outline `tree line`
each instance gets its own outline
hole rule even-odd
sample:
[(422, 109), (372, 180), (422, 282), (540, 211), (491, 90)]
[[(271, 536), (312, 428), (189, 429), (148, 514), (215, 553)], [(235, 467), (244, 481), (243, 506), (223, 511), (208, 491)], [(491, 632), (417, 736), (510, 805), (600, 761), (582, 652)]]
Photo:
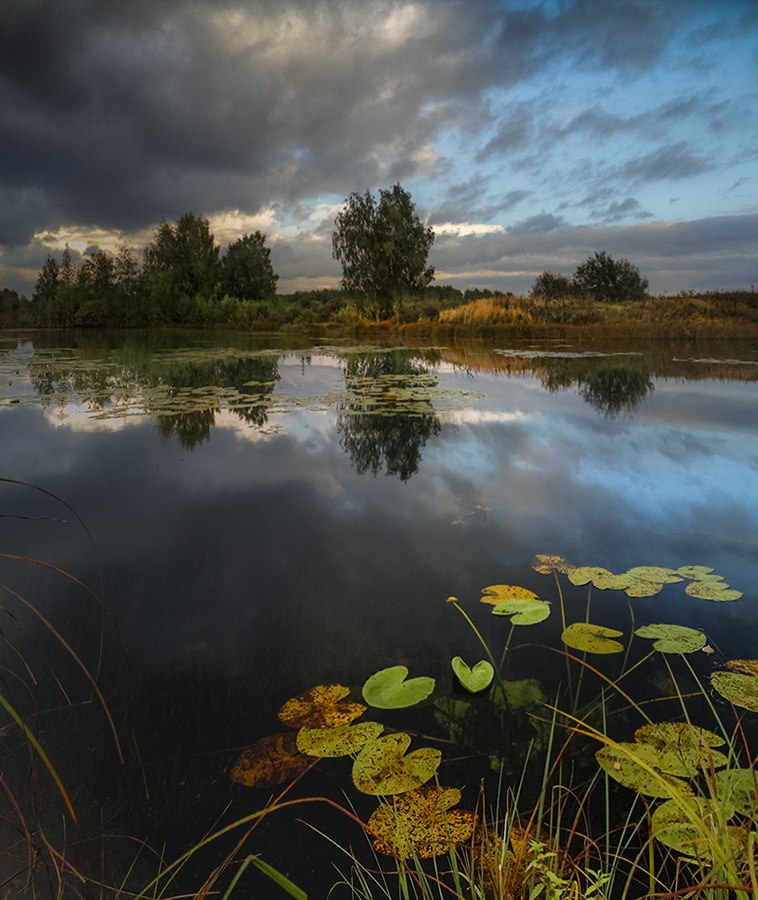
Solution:
[[(240, 327), (276, 327), (325, 321), (353, 324), (365, 319), (406, 321), (435, 320), (441, 311), (479, 298), (503, 295), (486, 289), (462, 292), (450, 286), (431, 286), (436, 270), (427, 263), (435, 232), (420, 220), (410, 194), (398, 184), (377, 194), (352, 192), (335, 220), (331, 252), (342, 268), (341, 290), (277, 295), (278, 276), (272, 265), (265, 233), (246, 234), (227, 246), (223, 254), (211, 233), (208, 220), (186, 212), (175, 223), (161, 222), (140, 258), (127, 244), (114, 255), (97, 247), (77, 265), (67, 245), (60, 259), (49, 253), (38, 276), (30, 305), (9, 290), (0, 291), (0, 324), (22, 323), (57, 327), (80, 326), (180, 324), (223, 324)], [(578, 296), (599, 301), (643, 300), (649, 283), (628, 260), (615, 260), (603, 251), (581, 263), (572, 277), (543, 271), (530, 290), (531, 299), (548, 303)]]

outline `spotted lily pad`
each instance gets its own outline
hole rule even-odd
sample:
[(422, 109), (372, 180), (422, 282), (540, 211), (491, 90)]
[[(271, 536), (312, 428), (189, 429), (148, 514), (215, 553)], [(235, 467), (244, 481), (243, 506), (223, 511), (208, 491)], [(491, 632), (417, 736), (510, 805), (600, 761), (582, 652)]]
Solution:
[(351, 693), (349, 687), (334, 684), (332, 685), (318, 685), (287, 701), (279, 710), (278, 717), (285, 724), (294, 728), (309, 727), (307, 728), (334, 727), (349, 724), (365, 712), (366, 708), (362, 703), (340, 702)]
[(659, 582), (654, 582), (640, 578), (630, 578), (630, 582), (624, 591), (628, 596), (639, 598), (655, 596), (663, 589), (663, 583)]
[(382, 803), (371, 816), (367, 824), (367, 831), (374, 836), (374, 846), (379, 852), (402, 859), (435, 857), (447, 853), (451, 847), (470, 840), (476, 823), (475, 813), (471, 811), (450, 809), (461, 801), (461, 792), (457, 788), (445, 787), (423, 787), (408, 792), (396, 798), (392, 804)]
[(545, 554), (537, 554), (532, 561), (532, 567), (534, 571), (543, 574), (549, 574), (556, 572), (567, 574), (576, 567), (570, 564), (561, 556)]
[(692, 581), (686, 586), (685, 591), (688, 595), (701, 599), (719, 602), (729, 602), (739, 599), (743, 596), (742, 592), (730, 588), (729, 585), (722, 581)]
[(731, 660), (726, 665), (733, 671), (725, 672), (715, 672), (711, 677), (712, 686), (723, 697), (736, 706), (754, 712), (758, 712), (758, 675), (752, 674), (751, 663), (758, 665), (758, 661), (738, 660)]
[(358, 754), (369, 741), (374, 740), (383, 732), (384, 726), (376, 722), (364, 722), (358, 724), (335, 727), (317, 728), (302, 728), (297, 735), (297, 747), (300, 752), (312, 757), (331, 758)]
[(603, 626), (585, 622), (578, 622), (570, 625), (565, 629), (562, 635), (562, 640), (567, 646), (580, 651), (598, 654), (611, 654), (623, 651), (624, 646), (613, 638), (622, 636), (623, 632)]
[(733, 659), (735, 660), (730, 660), (725, 663), (726, 667), (732, 671), (754, 676), (758, 677), (758, 660), (740, 659)]
[(598, 763), (607, 774), (621, 784), (646, 796), (665, 798), (670, 798), (679, 795), (692, 795), (693, 791), (689, 784), (682, 779), (662, 772), (657, 765), (660, 755), (652, 745), (626, 742), (602, 747), (595, 755)]
[(247, 787), (268, 788), (277, 786), (293, 779), (307, 770), (314, 760), (301, 753), (296, 746), (296, 736), (292, 731), (263, 737), (242, 753), (232, 767), (230, 774), (232, 780)]
[(526, 599), (522, 600), (510, 600), (500, 603), (492, 609), (492, 615), (511, 617), (512, 624), (522, 626), (536, 624), (545, 620), (550, 615), (550, 606), (543, 601), (534, 599)]
[(497, 605), (506, 601), (517, 600), (534, 600), (538, 599), (538, 595), (532, 591), (521, 586), (501, 584), (487, 586), (482, 589), (482, 593), (481, 602), (493, 605)]
[(717, 842), (721, 846), (728, 844), (733, 855), (740, 855), (745, 843), (745, 835), (742, 829), (725, 824), (735, 812), (727, 806), (702, 797), (691, 797), (685, 801), (672, 799), (660, 805), (653, 813), (651, 820), (651, 830), (654, 837), (661, 843), (688, 857), (707, 860), (711, 858), (713, 845)]
[(629, 569), (626, 574), (634, 579), (646, 581), (658, 584), (668, 584), (681, 582), (683, 579), (677, 571), (671, 568), (655, 566), (640, 566)]
[(676, 570), (678, 574), (686, 578), (697, 580), (711, 576), (714, 571), (712, 567), (702, 566), (682, 566)]
[(485, 689), (490, 685), (494, 677), (494, 669), (491, 663), (486, 660), (481, 660), (474, 665), (473, 668), (469, 667), (459, 655), (452, 659), (451, 664), (453, 670), (461, 685), (467, 690), (472, 693), (476, 693)]
[(352, 775), (355, 786), (363, 793), (380, 796), (402, 793), (420, 787), (434, 776), (441, 762), (441, 753), (438, 749), (425, 747), (406, 754), (412, 738), (407, 733), (399, 732), (382, 736), (366, 745), (356, 758), (353, 765)]
[(637, 636), (654, 640), (653, 648), (657, 651), (663, 653), (691, 653), (702, 649), (706, 643), (706, 638), (703, 633), (695, 629), (683, 626), (664, 624), (650, 624), (639, 628), (634, 632)]
[(725, 742), (720, 736), (706, 729), (683, 722), (663, 722), (644, 725), (637, 729), (634, 736), (637, 743), (651, 747), (655, 752), (655, 767), (666, 774), (693, 778), (705, 772), (721, 768), (726, 765), (728, 761), (726, 756), (714, 748), (723, 746)]
[(615, 590), (623, 590), (629, 585), (630, 581), (629, 577), (616, 575), (602, 567), (589, 566), (576, 568), (568, 574), (569, 581), (574, 585), (581, 586), (591, 583), (596, 588), (602, 590), (608, 589)]
[(733, 806), (736, 812), (749, 817), (758, 823), (758, 786), (755, 772), (748, 768), (729, 768), (715, 773), (714, 782), (716, 796), (720, 802), (724, 802)]
[(384, 709), (411, 707), (424, 700), (433, 692), (435, 685), (434, 677), (422, 676), (408, 679), (409, 670), (406, 666), (398, 665), (380, 670), (369, 677), (363, 686), (362, 691), (363, 697), (370, 706)]

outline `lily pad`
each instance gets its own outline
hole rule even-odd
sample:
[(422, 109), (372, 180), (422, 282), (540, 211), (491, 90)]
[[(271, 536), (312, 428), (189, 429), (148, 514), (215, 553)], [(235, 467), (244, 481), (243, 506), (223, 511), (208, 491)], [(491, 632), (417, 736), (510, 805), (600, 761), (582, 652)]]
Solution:
[(445, 787), (423, 787), (398, 796), (392, 804), (383, 803), (372, 814), (367, 824), (367, 831), (374, 836), (374, 846), (379, 852), (402, 859), (435, 857), (447, 853), (451, 847), (470, 840), (476, 823), (475, 813), (471, 811), (450, 809), (461, 801), (461, 792), (457, 788)]
[[(568, 574), (568, 578), (571, 583), (578, 586), (582, 586), (591, 583), (598, 589), (623, 589), (629, 584), (629, 580), (617, 575), (602, 567), (590, 566), (576, 568)], [(612, 588), (607, 586), (612, 584)], [(621, 581), (617, 581), (620, 577)]]
[(420, 787), (434, 776), (441, 762), (442, 755), (438, 749), (425, 747), (406, 754), (412, 738), (407, 733), (399, 732), (382, 736), (366, 745), (353, 762), (352, 778), (355, 785), (362, 793), (380, 796), (402, 793)]
[(758, 678), (754, 675), (731, 671), (733, 672), (716, 672), (712, 674), (711, 679), (712, 686), (724, 698), (736, 706), (754, 712), (758, 712)]
[(746, 832), (742, 828), (725, 825), (735, 811), (711, 799), (700, 797), (691, 797), (684, 802), (669, 800), (658, 807), (651, 816), (651, 830), (654, 837), (661, 843), (692, 859), (711, 860), (713, 846), (717, 845), (721, 848), (727, 845), (729, 854), (738, 857), (742, 855), (745, 845)]
[(598, 763), (607, 774), (619, 783), (646, 796), (668, 798), (680, 795), (693, 795), (693, 790), (687, 782), (679, 778), (661, 772), (657, 766), (659, 755), (653, 747), (647, 744), (633, 742), (605, 746), (596, 752), (595, 756)]
[(453, 670), (461, 685), (467, 690), (472, 693), (476, 693), (485, 689), (490, 685), (494, 677), (494, 669), (491, 663), (486, 660), (481, 660), (474, 665), (473, 668), (469, 667), (459, 655), (452, 659), (451, 664)]
[(384, 709), (403, 708), (415, 705), (425, 699), (433, 692), (435, 685), (435, 679), (424, 675), (407, 680), (409, 669), (401, 664), (380, 670), (369, 677), (363, 686), (362, 691), (363, 697), (370, 706)]
[(567, 574), (575, 568), (572, 564), (570, 564), (562, 557), (557, 555), (537, 554), (532, 561), (532, 567), (534, 571), (543, 574), (551, 574), (555, 571), (563, 574)]
[(644, 725), (637, 729), (634, 736), (637, 743), (651, 747), (655, 752), (655, 767), (667, 774), (692, 778), (715, 769), (721, 768), (727, 764), (728, 760), (726, 756), (714, 748), (723, 746), (725, 742), (720, 736), (706, 729), (683, 722), (663, 722)]
[(293, 731), (263, 737), (242, 753), (232, 767), (230, 774), (232, 780), (247, 787), (270, 788), (286, 783), (306, 771), (314, 760), (299, 751), (296, 744), (296, 736)]
[(366, 708), (363, 704), (350, 702), (340, 702), (350, 694), (350, 688), (342, 685), (318, 685), (287, 701), (281, 708), (278, 714), (280, 721), (293, 728), (303, 728), (334, 727), (349, 724), (365, 712)]
[(726, 667), (732, 671), (754, 676), (758, 677), (758, 660), (738, 659), (730, 660), (725, 663)]
[(639, 580), (648, 581), (653, 583), (668, 584), (681, 582), (684, 579), (672, 568), (653, 566), (640, 566), (629, 569), (626, 574), (634, 579)]
[(358, 754), (369, 741), (374, 740), (383, 732), (385, 726), (376, 722), (365, 722), (352, 725), (345, 725), (337, 727), (315, 728), (302, 728), (297, 734), (297, 747), (300, 752), (313, 757), (332, 758)]
[(633, 578), (629, 586), (625, 589), (625, 593), (629, 596), (639, 598), (655, 596), (663, 589), (663, 583), (659, 582), (654, 582), (639, 578)]
[(542, 600), (510, 600), (500, 603), (492, 609), (492, 614), (500, 616), (510, 616), (512, 624), (525, 626), (539, 623), (547, 619), (550, 613), (550, 606)]
[(506, 601), (517, 600), (534, 600), (538, 599), (538, 595), (534, 592), (521, 586), (511, 585), (500, 584), (488, 586), (482, 589), (482, 596), (480, 599), (482, 603), (497, 605)]
[(650, 624), (639, 628), (634, 632), (637, 636), (654, 640), (653, 648), (657, 651), (663, 653), (691, 653), (702, 649), (706, 643), (706, 638), (703, 633), (695, 629), (683, 626), (664, 624)]
[(714, 571), (712, 567), (702, 566), (682, 566), (676, 570), (678, 574), (686, 578), (694, 579), (698, 580), (706, 576), (710, 576)]
[(733, 806), (736, 812), (749, 817), (754, 821), (758, 821), (758, 786), (756, 782), (756, 773), (750, 768), (729, 768), (715, 773), (714, 782), (716, 796), (719, 802), (723, 802)]
[(506, 680), (494, 690), (492, 698), (493, 702), (497, 708), (510, 710), (521, 709), (538, 704), (543, 704), (547, 699), (539, 681), (533, 678), (513, 680)]
[(729, 602), (739, 599), (743, 596), (742, 592), (730, 588), (725, 582), (703, 581), (692, 581), (685, 588), (685, 592), (689, 595), (701, 599), (719, 602)]
[(570, 625), (565, 629), (562, 635), (562, 640), (567, 646), (580, 651), (596, 654), (611, 654), (623, 651), (624, 646), (613, 638), (622, 636), (622, 632), (615, 629), (608, 628), (604, 626), (583, 622), (578, 622)]

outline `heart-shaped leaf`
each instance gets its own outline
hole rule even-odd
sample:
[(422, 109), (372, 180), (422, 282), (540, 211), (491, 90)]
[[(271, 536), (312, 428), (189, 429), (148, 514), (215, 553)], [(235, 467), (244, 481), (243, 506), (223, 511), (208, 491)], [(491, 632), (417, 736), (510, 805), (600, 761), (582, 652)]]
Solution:
[(570, 625), (565, 629), (562, 635), (562, 641), (568, 646), (574, 649), (595, 654), (610, 654), (623, 651), (624, 646), (613, 638), (622, 636), (622, 632), (607, 627), (584, 622), (578, 622)]
[(434, 776), (441, 762), (441, 753), (438, 749), (425, 747), (406, 754), (412, 738), (406, 733), (399, 732), (382, 736), (366, 745), (356, 758), (353, 765), (352, 775), (355, 786), (364, 793), (374, 795), (384, 795), (399, 794), (420, 787)]
[(550, 615), (550, 606), (542, 600), (530, 599), (532, 600), (510, 600), (500, 603), (492, 609), (492, 614), (500, 616), (510, 616), (512, 624), (523, 626), (536, 624), (545, 620)]
[(494, 677), (494, 669), (491, 663), (486, 660), (481, 660), (474, 665), (473, 668), (469, 667), (460, 656), (456, 656), (451, 661), (452, 669), (462, 686), (471, 693), (476, 693), (485, 689), (491, 684)]
[(706, 643), (706, 638), (703, 633), (695, 629), (683, 626), (664, 624), (652, 624), (636, 629), (635, 634), (640, 637), (654, 639), (653, 649), (662, 653), (691, 653), (702, 649)]
[(294, 728), (336, 727), (353, 721), (365, 712), (366, 707), (360, 703), (340, 702), (351, 692), (348, 686), (336, 685), (318, 685), (287, 701), (279, 710), (278, 717), (285, 724)]
[(457, 788), (441, 787), (422, 787), (399, 796), (391, 804), (383, 803), (372, 814), (367, 824), (367, 831), (374, 836), (374, 848), (380, 852), (402, 859), (435, 857), (447, 853), (451, 847), (470, 840), (476, 823), (475, 812), (450, 809), (461, 800), (461, 792)]
[(297, 735), (297, 747), (300, 752), (312, 757), (331, 758), (358, 754), (369, 741), (374, 740), (383, 732), (385, 726), (376, 722), (364, 722), (353, 725), (347, 725), (331, 728), (302, 728)]
[(423, 676), (407, 679), (409, 672), (408, 667), (401, 665), (397, 665), (380, 670), (369, 677), (363, 686), (362, 691), (363, 697), (370, 706), (383, 709), (402, 708), (412, 706), (424, 700), (433, 692), (435, 685), (434, 678)]

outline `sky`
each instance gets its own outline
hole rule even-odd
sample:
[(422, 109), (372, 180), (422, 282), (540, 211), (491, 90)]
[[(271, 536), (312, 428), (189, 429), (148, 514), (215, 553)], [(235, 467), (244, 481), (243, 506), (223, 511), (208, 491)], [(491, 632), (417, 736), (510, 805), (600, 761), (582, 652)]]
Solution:
[(402, 184), (437, 237), (429, 257), (439, 283), (525, 293), (543, 270), (571, 274), (579, 263), (600, 249), (636, 264), (654, 293), (750, 287), (758, 282), (758, 6), (755, 0), (373, 0), (4, 0), (0, 33), (0, 285), (31, 294), (41, 263), (68, 243), (77, 258), (97, 247), (115, 251), (125, 242), (140, 250), (162, 220), (173, 221), (186, 211), (208, 218), (221, 246), (256, 228), (266, 232), (281, 292), (336, 286), (342, 273), (330, 250), (334, 219), (350, 194)]

